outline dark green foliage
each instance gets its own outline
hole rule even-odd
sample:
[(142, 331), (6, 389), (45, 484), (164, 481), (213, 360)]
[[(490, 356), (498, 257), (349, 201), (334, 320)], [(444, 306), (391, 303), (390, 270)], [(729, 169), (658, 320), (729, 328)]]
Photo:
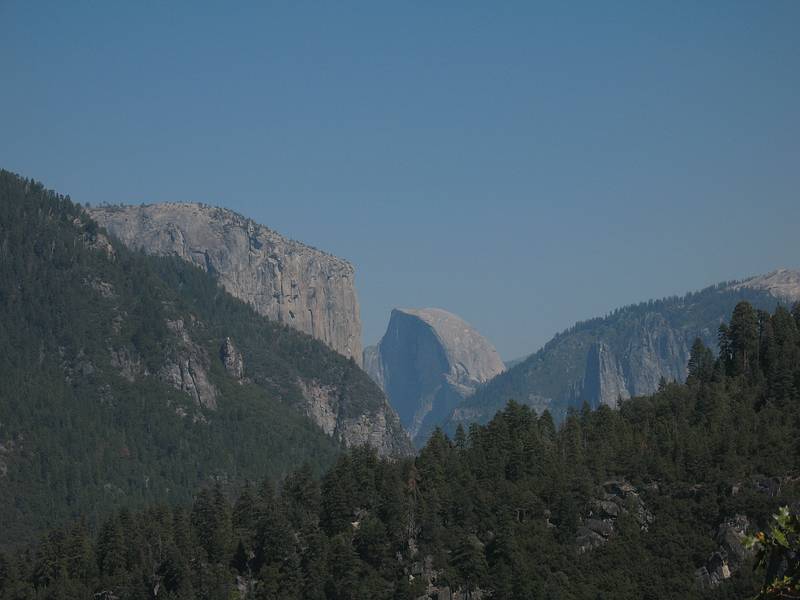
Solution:
[[(268, 475), (278, 479), (305, 462), (316, 476), (333, 463), (340, 448), (295, 409), (303, 397), (297, 380), (311, 380), (339, 389), (342, 416), (353, 416), (384, 401), (381, 392), (355, 364), (312, 338), (260, 316), (222, 290), (213, 277), (177, 259), (146, 257), (108, 239), (77, 205), (34, 182), (0, 170), (0, 500), (0, 548), (27, 542), (37, 533), (83, 514), (89, 526), (97, 527), (104, 516), (122, 507), (141, 507), (156, 502), (187, 503), (196, 489), (212, 479), (231, 484)], [(176, 361), (182, 342), (166, 322), (184, 322), (186, 333), (206, 358), (209, 382), (219, 391), (215, 411), (196, 404), (190, 396), (164, 383), (158, 373), (168, 361)], [(223, 341), (229, 335), (243, 354), (247, 380), (243, 385), (228, 376), (218, 355)]]
[(765, 578), (759, 600), (776, 599), (795, 599), (800, 597), (800, 515), (792, 513), (788, 506), (782, 506), (774, 516), (770, 528), (765, 532), (758, 532), (747, 540), (747, 545), (755, 550), (757, 565), (765, 570)]
[[(432, 574), (437, 584), (470, 593), (490, 589), (494, 598), (739, 599), (755, 596), (764, 574), (752, 572), (753, 558), (718, 588), (702, 589), (693, 574), (719, 546), (715, 538), (718, 525), (736, 514), (746, 514), (754, 526), (765, 526), (778, 506), (798, 501), (798, 393), (794, 385), (800, 362), (783, 360), (800, 350), (796, 320), (782, 308), (772, 315), (759, 315), (756, 339), (731, 337), (732, 354), (709, 365), (709, 351), (701, 342), (694, 345), (688, 384), (666, 384), (656, 395), (624, 401), (619, 410), (570, 411), (558, 432), (548, 412), (538, 417), (527, 407), (511, 402), (486, 426), (475, 425), (452, 441), (437, 429), (415, 460), (385, 462), (365, 447), (346, 452), (320, 481), (306, 465), (285, 477), (277, 491), (267, 480), (255, 490), (246, 483), (233, 503), (219, 484), (201, 489), (188, 517), (183, 509), (158, 508), (136, 513), (122, 511), (107, 519), (93, 536), (83, 524), (50, 532), (40, 543), (29, 561), (24, 553), (0, 558), (0, 598), (30, 597), (67, 589), (69, 598), (110, 589), (121, 598), (147, 597), (157, 585), (172, 598), (237, 598), (241, 588), (254, 598), (362, 599), (412, 599), (422, 595)], [(631, 481), (655, 519), (645, 530), (631, 512), (617, 518), (614, 533), (605, 545), (581, 554), (576, 548), (576, 534), (586, 521), (607, 479)], [(765, 490), (758, 482), (780, 480), (781, 488)], [(773, 531), (768, 543), (778, 547), (783, 539)], [(796, 576), (796, 560), (790, 556), (787, 573)], [(734, 375), (725, 375), (724, 360), (732, 360)], [(746, 306), (737, 308), (745, 323), (750, 322)], [(764, 554), (763, 565), (777, 564)]]
[(708, 383), (712, 378), (714, 371), (714, 357), (713, 353), (703, 342), (700, 338), (696, 338), (692, 346), (690, 354), (690, 359), (688, 363), (688, 377), (687, 382), (692, 383)]

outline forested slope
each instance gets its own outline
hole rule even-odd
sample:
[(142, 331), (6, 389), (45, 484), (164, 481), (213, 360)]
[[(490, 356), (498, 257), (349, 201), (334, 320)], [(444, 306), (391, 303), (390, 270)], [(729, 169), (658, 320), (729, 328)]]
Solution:
[[(340, 448), (340, 431), (323, 432), (306, 415), (313, 390), (324, 390), (327, 409), (352, 423), (389, 410), (383, 394), (353, 362), (328, 349), (323, 343), (260, 316), (224, 292), (211, 276), (177, 259), (156, 259), (132, 252), (107, 237), (77, 204), (11, 172), (0, 171), (0, 547), (28, 543), (34, 533), (82, 514), (91, 525), (112, 510), (155, 502), (186, 503), (196, 488), (209, 481), (238, 482), (268, 473), (277, 478), (307, 461), (316, 473), (331, 465)], [(384, 424), (395, 434), (399, 453), (410, 448), (398, 421)]]
[(654, 395), (624, 401), (616, 412), (603, 405), (597, 410), (570, 411), (559, 430), (548, 411), (538, 416), (527, 407), (511, 402), (486, 425), (475, 425), (450, 439), (437, 430), (417, 458), (391, 463), (362, 448), (346, 452), (320, 481), (305, 468), (280, 481), (268, 480), (237, 492), (220, 485), (200, 489), (192, 506), (170, 510), (156, 505), (143, 512), (118, 512), (95, 533), (81, 523), (51, 532), (36, 549), (0, 558), (0, 598), (54, 597), (153, 598), (407, 599), (483, 593), (499, 599), (733, 599), (754, 597), (764, 574), (752, 571), (753, 556), (744, 548), (743, 535), (763, 526), (780, 505), (797, 506), (800, 488), (800, 310), (777, 309), (771, 316), (741, 302), (720, 334), (719, 359), (700, 340), (693, 345), (687, 382), (667, 384)]

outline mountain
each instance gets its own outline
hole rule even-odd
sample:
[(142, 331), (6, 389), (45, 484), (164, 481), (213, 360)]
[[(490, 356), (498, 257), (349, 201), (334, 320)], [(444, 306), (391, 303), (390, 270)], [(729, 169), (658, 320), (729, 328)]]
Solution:
[(662, 378), (667, 381), (684, 381), (691, 343), (698, 337), (709, 347), (715, 347), (719, 328), (739, 301), (746, 300), (759, 309), (772, 310), (779, 304), (790, 305), (800, 300), (800, 271), (781, 269), (768, 274), (736, 282), (726, 282), (680, 297), (673, 297), (620, 308), (606, 316), (579, 323), (554, 337), (543, 348), (482, 386), (468, 399), (454, 408), (447, 420), (447, 430), (453, 432), (459, 423), (486, 422), (512, 398), (539, 411), (548, 409), (557, 420), (562, 420), (569, 406), (578, 407), (585, 401), (594, 409), (601, 404), (616, 407), (619, 400), (655, 392)]
[(279, 322), (287, 324), (324, 342), (342, 355), (361, 361), (361, 326), (352, 265), (346, 261), (296, 241), (289, 240), (272, 230), (230, 210), (201, 204), (165, 203), (134, 206), (106, 206), (91, 208), (87, 211), (98, 223), (130, 248), (156, 255), (176, 255), (215, 275), (229, 293), (253, 306), (259, 313)]
[(377, 346), (367, 348), (364, 353), (364, 367), (373, 379), (382, 387), (399, 416), (403, 425), (417, 443), (423, 443), (431, 431), (452, 409), (475, 391), (476, 387), (504, 370), (504, 365), (493, 345), (459, 317), (442, 309), (428, 308), (424, 309), (393, 309), (387, 330)]
[(11, 172), (0, 171), (0, 482), (0, 547), (26, 540), (33, 532), (83, 513), (93, 522), (111, 509), (152, 503), (186, 501), (200, 484), (212, 480), (233, 482), (268, 475), (278, 478), (304, 462), (318, 472), (333, 462), (342, 445), (372, 444), (383, 455), (410, 453), (411, 444), (381, 391), (357, 365), (318, 340), (263, 316), (221, 289), (215, 276), (175, 257), (154, 257), (130, 250), (103, 231), (77, 204)]

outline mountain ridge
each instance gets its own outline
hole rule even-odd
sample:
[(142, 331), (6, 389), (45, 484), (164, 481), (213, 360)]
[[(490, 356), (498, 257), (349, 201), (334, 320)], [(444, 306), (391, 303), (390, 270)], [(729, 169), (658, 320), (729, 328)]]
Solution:
[(614, 407), (619, 400), (656, 391), (662, 377), (669, 381), (685, 379), (689, 351), (694, 338), (699, 337), (710, 347), (715, 347), (718, 328), (739, 300), (747, 300), (759, 309), (771, 310), (779, 304), (800, 301), (800, 270), (777, 269), (765, 274), (711, 285), (696, 292), (623, 306), (600, 317), (584, 320), (557, 334), (538, 351), (479, 387), (473, 396), (455, 408), (443, 423), (446, 430), (452, 433), (457, 425), (475, 421), (483, 423), (511, 398), (540, 411), (549, 409), (557, 420), (563, 419), (569, 407), (579, 407), (585, 400), (592, 408), (604, 404)]

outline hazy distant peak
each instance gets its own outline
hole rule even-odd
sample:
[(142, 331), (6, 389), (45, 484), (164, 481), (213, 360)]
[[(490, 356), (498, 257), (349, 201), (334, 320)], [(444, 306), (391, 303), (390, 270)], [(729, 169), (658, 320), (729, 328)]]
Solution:
[(428, 324), (439, 339), (446, 353), (451, 366), (461, 365), (475, 382), (484, 382), (505, 370), (505, 365), (493, 344), (459, 316), (440, 308), (398, 308), (394, 311), (415, 317)]
[(766, 291), (775, 297), (790, 303), (800, 302), (800, 271), (796, 270), (782, 268), (763, 275), (752, 277), (733, 285), (732, 289), (737, 290), (747, 288)]

